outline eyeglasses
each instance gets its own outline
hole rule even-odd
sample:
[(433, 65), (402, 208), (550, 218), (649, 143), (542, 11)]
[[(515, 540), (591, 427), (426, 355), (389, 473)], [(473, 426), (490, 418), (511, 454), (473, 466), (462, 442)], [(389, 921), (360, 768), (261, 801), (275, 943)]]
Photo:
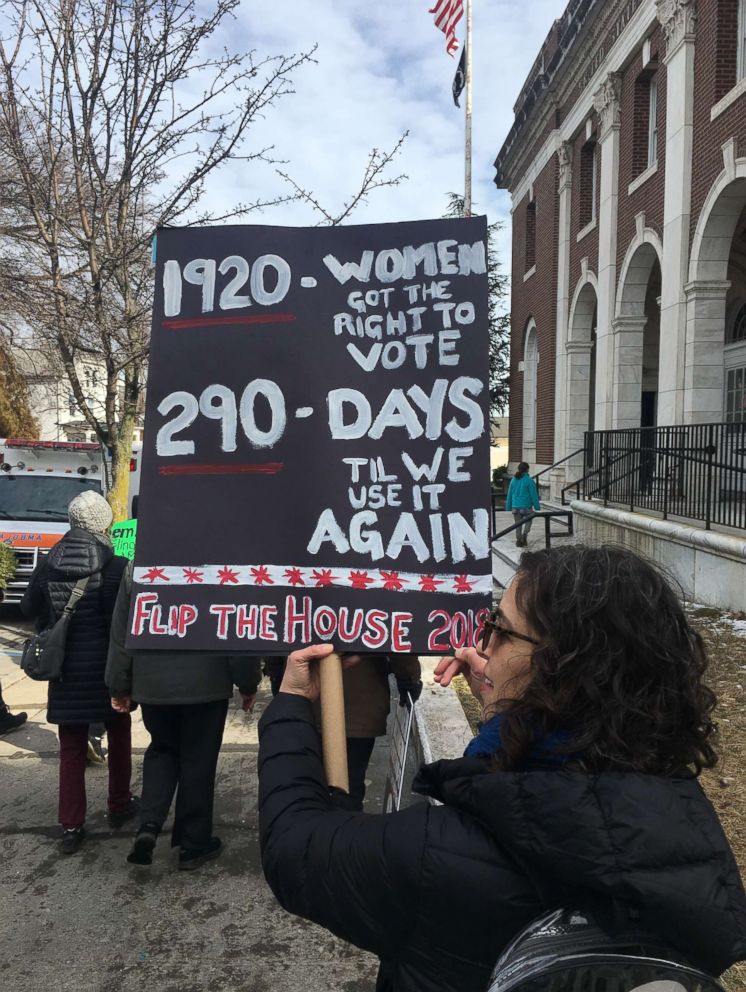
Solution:
[(516, 631), (505, 625), (502, 621), (498, 609), (491, 613), (489, 618), (484, 623), (484, 633), (483, 646), (486, 648), (493, 636), (515, 638), (537, 645), (541, 642), (538, 639)]

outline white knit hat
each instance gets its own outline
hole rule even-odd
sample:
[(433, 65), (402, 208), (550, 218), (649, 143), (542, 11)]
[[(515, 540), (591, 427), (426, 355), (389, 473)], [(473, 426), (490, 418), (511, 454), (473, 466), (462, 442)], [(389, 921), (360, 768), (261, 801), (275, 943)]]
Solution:
[(76, 527), (96, 533), (105, 533), (109, 528), (113, 519), (112, 509), (103, 496), (93, 490), (84, 490), (69, 503), (68, 510), (69, 519), (71, 527)]

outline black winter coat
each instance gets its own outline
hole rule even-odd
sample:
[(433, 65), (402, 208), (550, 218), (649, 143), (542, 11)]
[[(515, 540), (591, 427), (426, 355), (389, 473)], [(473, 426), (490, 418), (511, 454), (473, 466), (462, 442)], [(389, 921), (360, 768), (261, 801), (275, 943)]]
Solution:
[(109, 693), (104, 682), (104, 676), (112, 615), (120, 581), (128, 560), (115, 556), (107, 538), (73, 527), (37, 566), (21, 603), (23, 614), (36, 620), (37, 629), (41, 630), (55, 621), (62, 614), (76, 582), (85, 576), (91, 576), (85, 593), (79, 601), (69, 626), (61, 680), (49, 684), (47, 722), (54, 724), (75, 724), (101, 722), (114, 719), (117, 715), (111, 707)]
[(260, 719), (259, 802), (262, 862), (270, 886), (284, 908), (319, 924), (381, 959), (378, 992), (483, 992), (496, 959), (515, 934), (542, 912), (561, 906), (612, 910), (615, 902), (640, 911), (642, 924), (705, 970), (718, 974), (746, 955), (746, 899), (735, 862), (716, 815), (696, 780), (615, 773), (592, 776), (559, 768), (513, 773), (491, 772), (484, 758), (466, 758), (425, 766), (418, 777), (418, 790), (443, 802), (442, 806), (421, 805), (381, 817), (333, 810), (324, 778), (319, 736), (312, 723), (312, 707), (305, 698), (280, 693)]
[(154, 705), (192, 705), (232, 698), (234, 683), (245, 696), (255, 694), (262, 678), (260, 657), (214, 655), (191, 651), (166, 650), (129, 652), (126, 647), (132, 589), (132, 567), (127, 567), (121, 583), (114, 610), (105, 679), (112, 697), (132, 697), (136, 702)]

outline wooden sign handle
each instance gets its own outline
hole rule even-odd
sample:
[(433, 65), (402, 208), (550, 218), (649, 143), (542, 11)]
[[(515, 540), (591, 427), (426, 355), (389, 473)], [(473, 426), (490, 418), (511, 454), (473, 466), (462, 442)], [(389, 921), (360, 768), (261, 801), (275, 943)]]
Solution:
[(319, 660), (322, 744), (324, 767), (328, 786), (337, 788), (349, 793), (349, 783), (346, 746), (346, 735), (341, 656), (335, 652)]

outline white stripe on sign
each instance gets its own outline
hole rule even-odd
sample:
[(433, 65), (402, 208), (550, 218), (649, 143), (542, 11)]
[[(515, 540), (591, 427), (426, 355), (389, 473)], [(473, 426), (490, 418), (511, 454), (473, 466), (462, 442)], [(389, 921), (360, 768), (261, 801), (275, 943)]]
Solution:
[(134, 580), (138, 585), (159, 586), (169, 585), (268, 586), (309, 588), (340, 587), (363, 590), (380, 590), (402, 592), (436, 592), (454, 594), (490, 594), (492, 590), (492, 575), (456, 575), (412, 573), (393, 570), (271, 565), (221, 565), (179, 566), (140, 566), (134, 569)]

